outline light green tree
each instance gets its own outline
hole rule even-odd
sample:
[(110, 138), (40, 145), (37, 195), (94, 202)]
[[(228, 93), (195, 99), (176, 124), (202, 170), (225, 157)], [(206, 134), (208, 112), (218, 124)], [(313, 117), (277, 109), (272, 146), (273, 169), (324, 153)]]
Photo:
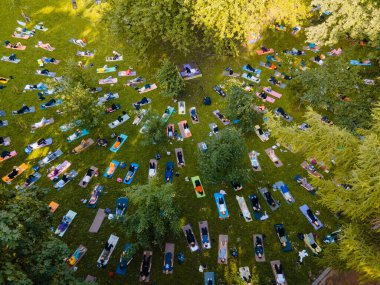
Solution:
[(183, 93), (185, 87), (185, 83), (181, 76), (180, 76), (176, 67), (169, 59), (165, 58), (162, 62), (161, 66), (156, 74), (156, 78), (161, 88), (161, 94), (167, 97), (175, 97)]
[(99, 125), (102, 121), (102, 119), (105, 113), (104, 107), (97, 104), (97, 100), (92, 97), (84, 87), (81, 83), (77, 83), (77, 84), (73, 86), (66, 84), (64, 89), (60, 95), (63, 101), (62, 107), (62, 111), (66, 113), (74, 120), (81, 120), (83, 125), (91, 128)]
[(165, 133), (166, 124), (157, 113), (149, 110), (147, 114), (144, 116), (145, 120), (143, 136), (141, 143), (146, 146), (149, 145), (158, 145), (159, 147), (163, 147), (165, 142), (167, 141), (166, 131)]
[(375, 0), (354, 0), (350, 1), (340, 0), (333, 1), (313, 0), (312, 4), (316, 6), (320, 5), (321, 9), (317, 12), (322, 13), (327, 11), (331, 13), (320, 23), (314, 26), (309, 27), (306, 29), (307, 37), (310, 42), (318, 42), (323, 45), (335, 45), (339, 43), (339, 40), (346, 38), (348, 36), (356, 40), (368, 39), (370, 45), (377, 46), (380, 40), (380, 25), (378, 24), (380, 21), (380, 9), (379, 2)]

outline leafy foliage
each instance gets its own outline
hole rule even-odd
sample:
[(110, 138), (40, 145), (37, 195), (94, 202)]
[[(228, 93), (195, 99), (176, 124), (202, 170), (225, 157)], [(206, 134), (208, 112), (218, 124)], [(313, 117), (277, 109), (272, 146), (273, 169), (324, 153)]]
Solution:
[(321, 109), (327, 109), (333, 112), (335, 116), (335, 123), (352, 131), (358, 128), (369, 128), (371, 121), (371, 102), (378, 100), (375, 90), (376, 86), (365, 85), (357, 69), (353, 68), (347, 69), (347, 59), (342, 57), (335, 60), (330, 59), (322, 66), (318, 68), (306, 70), (293, 80), (290, 87), (295, 95), (300, 99), (302, 103)]
[(156, 72), (156, 77), (161, 88), (162, 89), (161, 94), (168, 97), (175, 97), (182, 94), (184, 90), (185, 86), (184, 80), (180, 76), (176, 67), (171, 61), (165, 58), (162, 62), (160, 69)]
[(190, 11), (184, 4), (185, 0), (168, 0), (164, 1), (156, 0), (130, 0), (128, 1), (120, 0), (111, 1), (111, 4), (108, 10), (104, 13), (103, 18), (110, 33), (117, 37), (121, 37), (133, 45), (141, 56), (149, 49), (153, 47), (159, 47), (162, 43), (166, 43), (183, 53), (188, 53), (195, 42), (196, 44), (196, 39), (190, 24)]
[(65, 243), (51, 235), (49, 228), (51, 225), (50, 213), (46, 204), (41, 200), (48, 190), (34, 187), (29, 191), (17, 191), (10, 189), (1, 189), (0, 194), (0, 246), (2, 253), (0, 257), (0, 284), (84, 284), (74, 279), (71, 271), (62, 260), (69, 255), (69, 251)]
[(127, 234), (136, 238), (138, 244), (145, 248), (156, 245), (162, 246), (166, 236), (170, 233), (176, 235), (180, 229), (180, 215), (181, 211), (178, 205), (174, 200), (175, 195), (175, 191), (172, 184), (163, 184), (156, 179), (151, 179), (148, 184), (139, 186), (133, 191), (128, 193), (131, 205), (136, 210), (133, 215), (127, 215), (125, 223)]
[(100, 124), (105, 113), (104, 109), (100, 106), (97, 105), (97, 100), (94, 99), (84, 87), (81, 82), (76, 84), (77, 85), (72, 86), (68, 84), (64, 84), (65, 88), (61, 95), (62, 101), (63, 99), (62, 110), (66, 113), (68, 113), (73, 120), (81, 120), (83, 125), (87, 127), (95, 127)]
[(166, 124), (157, 113), (151, 111), (147, 111), (149, 112), (145, 115), (146, 120), (144, 125), (146, 129), (145, 130), (143, 135), (144, 137), (141, 142), (142, 142), (142, 145), (152, 145), (152, 144), (156, 145), (161, 146), (165, 143), (167, 139), (165, 130)]
[(231, 87), (228, 97), (227, 95), (227, 107), (225, 111), (227, 117), (231, 119), (239, 119), (237, 126), (243, 133), (250, 133), (255, 131), (253, 127), (259, 118), (259, 114), (253, 111), (253, 97), (244, 92), (240, 87), (235, 85)]
[(327, 11), (332, 12), (325, 20), (318, 24), (310, 27), (306, 29), (308, 40), (312, 42), (318, 42), (325, 45), (336, 45), (340, 39), (344, 39), (348, 36), (353, 39), (360, 40), (366, 39), (370, 41), (369, 44), (376, 46), (380, 40), (380, 27), (378, 24), (380, 21), (380, 7), (378, 1), (370, 0), (357, 0), (349, 1), (341, 0), (333, 1), (313, 0), (312, 3), (314, 6), (321, 5), (320, 13)]
[(233, 128), (226, 128), (213, 137), (209, 138), (206, 142), (208, 148), (206, 152), (199, 153), (198, 163), (201, 173), (203, 173), (203, 177), (211, 183), (228, 182), (235, 180), (241, 181), (245, 180), (248, 174), (247, 170), (242, 163), (243, 159), (247, 155), (247, 151), (243, 142), (244, 139), (241, 133), (237, 130)]
[[(337, 268), (349, 268), (362, 273), (367, 277), (375, 280), (380, 278), (379, 249), (380, 193), (380, 182), (378, 174), (380, 170), (380, 134), (379, 130), (380, 118), (380, 107), (378, 103), (373, 110), (373, 128), (363, 132), (363, 139), (359, 140), (350, 133), (335, 126), (330, 126), (319, 121), (316, 113), (310, 110), (306, 113), (306, 121), (312, 128), (303, 131), (290, 127), (284, 127), (270, 115), (268, 123), (274, 136), (281, 142), (289, 142), (295, 150), (304, 152), (307, 157), (314, 157), (318, 160), (324, 160), (328, 166), (332, 166), (329, 179), (319, 179), (313, 178), (313, 185), (319, 187), (319, 202), (328, 207), (331, 211), (342, 213), (343, 217), (349, 219), (350, 223), (344, 226), (340, 242), (332, 248), (325, 258), (326, 263)], [(347, 190), (339, 184), (346, 184), (351, 185), (351, 189)], [(336, 162), (333, 166), (328, 162), (332, 156)], [(340, 264), (335, 260), (339, 260)]]

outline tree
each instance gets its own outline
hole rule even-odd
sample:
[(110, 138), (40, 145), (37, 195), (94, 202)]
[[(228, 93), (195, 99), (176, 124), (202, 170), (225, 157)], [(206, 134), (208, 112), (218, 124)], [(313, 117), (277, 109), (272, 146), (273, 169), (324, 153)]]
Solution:
[(185, 86), (184, 80), (180, 76), (176, 67), (169, 59), (165, 58), (162, 62), (160, 69), (156, 72), (156, 78), (162, 90), (161, 94), (168, 97), (175, 97), (182, 94), (184, 90)]
[(238, 0), (197, 0), (191, 6), (193, 9), (193, 20), (195, 25), (201, 32), (203, 36), (203, 45), (214, 48), (218, 54), (237, 55), (241, 44), (246, 43), (252, 33), (261, 33), (270, 25), (276, 21), (291, 25), (295, 25), (307, 17), (309, 8), (307, 2), (302, 0), (260, 1)]
[(231, 88), (229, 93), (227, 97), (227, 106), (225, 112), (227, 117), (231, 119), (238, 119), (239, 121), (236, 126), (244, 133), (249, 133), (254, 132), (254, 127), (253, 127), (260, 117), (259, 113), (255, 112), (252, 107), (253, 105), (253, 101), (252, 96), (250, 96), (246, 93), (239, 87), (234, 84)]
[(132, 45), (139, 55), (144, 55), (148, 49), (160, 47), (164, 43), (169, 45), (182, 53), (188, 53), (197, 41), (195, 34), (191, 26), (191, 12), (185, 4), (186, 0), (169, 0), (165, 1), (155, 0), (131, 0), (127, 1), (121, 0), (114, 0), (109, 7), (103, 14), (103, 19), (109, 32), (114, 36), (118, 38), (124, 38), (128, 43)]
[(33, 187), (27, 191), (18, 191), (2, 188), (0, 192), (0, 246), (2, 254), (0, 256), (0, 284), (7, 284), (85, 284), (76, 280), (71, 271), (62, 260), (70, 254), (70, 253), (65, 243), (58, 239), (53, 237), (49, 229), (52, 221), (48, 207), (42, 199), (49, 189), (42, 189), (37, 187)]
[(97, 104), (97, 100), (92, 96), (88, 92), (81, 83), (77, 83), (76, 85), (72, 86), (68, 84), (64, 84), (64, 89), (61, 96), (62, 100), (63, 100), (62, 109), (65, 113), (69, 114), (73, 120), (81, 120), (83, 125), (87, 127), (95, 127), (100, 124), (105, 113), (104, 107)]
[[(284, 127), (270, 115), (268, 123), (272, 130), (272, 134), (280, 141), (288, 141), (297, 150), (301, 151), (308, 157), (316, 157), (318, 161), (321, 157), (327, 163), (330, 157), (334, 157), (335, 162), (327, 179), (319, 179), (313, 178), (313, 185), (318, 187), (318, 201), (332, 211), (341, 213), (343, 226), (339, 243), (329, 248), (323, 260), (324, 263), (338, 269), (351, 269), (361, 273), (367, 278), (374, 280), (380, 280), (379, 250), (380, 214), (380, 182), (378, 175), (380, 168), (380, 115), (380, 103), (373, 108), (373, 126), (368, 130), (363, 131), (363, 136), (360, 140), (350, 133), (338, 127), (320, 123), (316, 113), (309, 109), (306, 115), (306, 120), (312, 127), (304, 131), (289, 127)], [(350, 185), (351, 189), (347, 189), (341, 185)]]
[(377, 94), (375, 90), (375, 86), (365, 85), (357, 69), (353, 68), (347, 69), (347, 58), (341, 57), (336, 59), (329, 59), (322, 67), (307, 70), (303, 72), (292, 81), (289, 87), (294, 94), (300, 99), (301, 103), (306, 104), (319, 109), (326, 109), (334, 113), (335, 118), (334, 120), (337, 125), (341, 126), (353, 131), (359, 128), (369, 128), (371, 121), (371, 102), (377, 100)]
[(209, 138), (206, 142), (208, 148), (206, 152), (200, 152), (199, 155), (198, 162), (200, 170), (206, 180), (212, 183), (225, 182), (229, 182), (234, 180), (243, 181), (247, 178), (248, 172), (242, 162), (247, 156), (247, 151), (244, 143), (244, 138), (239, 131), (233, 128), (226, 128), (213, 137)]
[(162, 246), (166, 236), (169, 235), (178, 235), (180, 228), (180, 218), (181, 211), (179, 207), (179, 204), (174, 201), (175, 195), (175, 191), (172, 184), (163, 184), (157, 179), (151, 179), (148, 184), (136, 187), (138, 188), (130, 192), (128, 190), (128, 196), (130, 200), (131, 207), (136, 210), (133, 215), (127, 215), (125, 222), (126, 230), (128, 235), (135, 237), (139, 244), (144, 248), (157, 245)]
[(148, 111), (148, 112), (145, 116), (146, 119), (144, 127), (145, 129), (144, 133), (144, 137), (141, 142), (142, 142), (142, 145), (158, 145), (160, 148), (167, 140), (166, 131), (165, 133), (166, 124), (157, 113), (150, 111)]
[(266, 123), (268, 127), (272, 130), (272, 134), (280, 144), (291, 146), (293, 150), (297, 152), (301, 151), (308, 158), (313, 158), (322, 163), (330, 169), (334, 168), (334, 172), (337, 177), (346, 177), (355, 161), (355, 156), (351, 155), (357, 150), (359, 143), (359, 139), (349, 132), (336, 126), (331, 126), (321, 122), (321, 116), (310, 108), (305, 112), (305, 122), (311, 126), (309, 129), (301, 130), (294, 126), (284, 126), (279, 119), (274, 118), (272, 114), (267, 115), (268, 119)]
[(319, 11), (322, 13), (328, 10), (331, 14), (318, 24), (314, 26), (309, 27), (306, 29), (307, 37), (310, 42), (318, 42), (323, 45), (334, 45), (338, 44), (339, 40), (346, 38), (348, 36), (356, 40), (361, 40), (365, 39), (369, 40), (369, 44), (373, 46), (377, 46), (380, 40), (380, 25), (378, 24), (380, 21), (380, 9), (379, 2), (374, 0), (354, 0), (350, 1), (340, 0), (333, 1), (313, 0), (312, 3), (315, 6), (319, 5), (321, 7)]

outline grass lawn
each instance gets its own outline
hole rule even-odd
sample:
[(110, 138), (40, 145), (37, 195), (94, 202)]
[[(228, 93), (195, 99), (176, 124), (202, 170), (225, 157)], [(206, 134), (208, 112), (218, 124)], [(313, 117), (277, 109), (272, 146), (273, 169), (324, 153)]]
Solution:
[[(46, 78), (34, 75), (38, 68), (37, 59), (45, 56), (63, 60), (59, 65), (47, 65), (48, 69), (59, 75), (65, 60), (74, 57), (77, 50), (96, 50), (96, 56), (88, 62), (93, 63), (93, 86), (97, 86), (99, 78), (105, 78), (110, 74), (97, 74), (95, 69), (104, 66), (106, 56), (110, 56), (115, 49), (124, 55), (124, 61), (117, 63), (121, 71), (131, 66), (149, 83), (153, 83), (158, 61), (162, 54), (151, 53), (146, 61), (141, 61), (121, 38), (117, 43), (106, 37), (99, 19), (99, 12), (102, 6), (90, 5), (85, 9), (79, 5), (79, 10), (74, 12), (69, 1), (35, 1), (27, 0), (23, 6), (0, 10), (2, 22), (1, 41), (18, 42), (10, 36), (17, 26), (16, 20), (21, 20), (21, 9), (32, 17), (30, 28), (42, 20), (49, 29), (46, 33), (37, 31), (35, 36), (28, 40), (19, 40), (28, 47), (25, 51), (15, 51), (22, 63), (16, 64), (0, 62), (0, 77), (14, 77), (0, 93), (0, 109), (6, 110), (9, 127), (0, 128), (0, 136), (11, 136), (12, 142), (9, 151), (14, 149), (19, 153), (16, 157), (0, 165), (0, 173), (2, 177), (10, 172), (12, 167), (24, 162), (33, 167), (49, 151), (60, 148), (64, 153), (53, 165), (68, 159), (79, 175), (59, 192), (52, 187), (52, 182), (46, 178), (47, 167), (41, 169), (43, 177), (36, 185), (52, 189), (45, 202), (53, 200), (61, 204), (55, 214), (54, 226), (58, 225), (63, 215), (70, 209), (79, 213), (63, 238), (74, 252), (80, 243), (88, 248), (87, 254), (79, 263), (77, 275), (84, 277), (88, 274), (96, 276), (101, 284), (137, 284), (142, 251), (137, 254), (128, 268), (127, 275), (108, 279), (108, 271), (115, 271), (124, 243), (135, 241), (126, 239), (123, 224), (105, 220), (98, 234), (89, 234), (88, 230), (97, 210), (87, 208), (80, 199), (88, 199), (94, 186), (98, 183), (106, 187), (97, 206), (114, 209), (117, 197), (127, 195), (136, 185), (147, 183), (149, 160), (158, 152), (155, 147), (142, 147), (139, 142), (142, 136), (138, 131), (142, 127), (132, 125), (133, 117), (126, 123), (114, 130), (128, 135), (128, 140), (119, 152), (114, 153), (106, 149), (93, 146), (79, 155), (71, 154), (71, 150), (81, 142), (68, 143), (65, 138), (72, 133), (60, 133), (59, 126), (70, 121), (70, 114), (57, 115), (56, 111), (59, 106), (44, 111), (40, 110), (37, 92), (21, 92), (26, 84), (36, 84)], [(318, 232), (319, 238), (336, 229), (336, 220), (332, 214), (316, 203), (316, 198), (295, 183), (293, 178), (297, 173), (306, 176), (306, 172), (299, 166), (303, 159), (300, 155), (287, 152), (276, 152), (284, 164), (282, 168), (276, 168), (265, 153), (265, 149), (276, 143), (273, 139), (263, 144), (256, 135), (247, 136), (244, 141), (249, 151), (254, 149), (261, 154), (259, 158), (263, 171), (252, 173), (251, 181), (245, 184), (242, 192), (234, 193), (230, 185), (210, 185), (202, 181), (206, 192), (206, 198), (197, 199), (191, 183), (183, 181), (186, 176), (203, 176), (197, 169), (196, 155), (197, 143), (208, 138), (209, 123), (216, 122), (220, 128), (224, 128), (211, 111), (218, 109), (224, 110), (225, 100), (213, 91), (211, 87), (224, 81), (222, 70), (229, 65), (237, 72), (241, 72), (240, 68), (248, 62), (255, 67), (259, 67), (259, 61), (265, 61), (264, 55), (259, 58), (254, 51), (260, 44), (256, 44), (251, 52), (247, 51), (237, 58), (232, 58), (201, 54), (172, 58), (175, 63), (184, 63), (194, 60), (200, 67), (204, 77), (188, 81), (185, 98), (187, 115), (174, 114), (169, 121), (177, 126), (177, 122), (187, 119), (193, 136), (181, 142), (168, 143), (161, 148), (171, 151), (171, 155), (162, 154), (158, 169), (159, 178), (163, 181), (166, 161), (175, 161), (174, 148), (183, 147), (186, 166), (174, 180), (176, 191), (176, 201), (183, 206), (183, 224), (191, 223), (199, 242), (198, 221), (207, 220), (213, 242), (211, 250), (198, 253), (190, 253), (183, 235), (176, 237), (169, 236), (166, 241), (175, 243), (175, 253), (184, 252), (187, 259), (183, 265), (174, 264), (174, 274), (167, 276), (162, 273), (163, 257), (163, 248), (154, 248), (151, 281), (161, 284), (203, 284), (203, 275), (197, 271), (200, 264), (208, 264), (208, 271), (215, 271), (218, 284), (230, 284), (224, 276), (236, 274), (237, 267), (249, 266), (257, 284), (270, 284), (274, 278), (268, 261), (278, 259), (282, 261), (288, 284), (309, 284), (312, 277), (317, 275), (323, 269), (316, 264), (319, 257), (313, 257), (310, 251), (302, 266), (297, 264), (298, 252), (305, 249), (304, 243), (297, 238), (297, 233), (315, 231), (297, 208), (306, 203), (313, 209), (321, 212), (320, 218), (326, 226)], [(270, 216), (267, 221), (246, 223), (239, 215), (240, 211), (234, 194), (242, 195), (248, 203), (248, 196), (253, 193), (258, 194), (258, 189), (270, 186), (279, 179), (287, 183), (296, 201), (293, 205), (287, 205), (279, 192), (272, 192), (275, 198), (281, 202), (281, 208), (273, 214), (261, 198), (261, 203)], [(116, 182), (117, 177), (124, 177), (126, 170), (118, 170), (112, 179), (103, 178), (103, 174), (112, 159), (129, 163), (136, 162), (141, 166), (130, 188)], [(263, 44), (280, 51), (294, 47), (301, 48), (304, 44), (303, 34), (293, 36), (288, 32), (271, 32), (265, 38)], [(142, 96), (130, 87), (124, 87), (125, 79), (119, 77), (119, 82), (113, 86), (103, 85), (104, 91), (119, 92), (120, 98), (115, 102), (121, 104), (123, 110), (132, 110), (131, 103), (140, 100)], [(219, 234), (229, 234), (229, 247), (238, 247), (239, 257), (235, 260), (230, 257), (228, 266), (217, 265), (217, 242)], [(283, 94), (282, 98), (269, 107), (281, 106), (294, 117), (296, 122), (302, 122), (302, 112), (297, 101), (288, 90), (273, 88)], [(98, 269), (95, 264), (105, 242), (111, 233), (121, 237), (106, 270)], [(273, 228), (275, 223), (283, 223), (295, 250), (283, 254)], [(230, 218), (224, 221), (219, 220), (213, 194), (223, 188), (228, 193), (226, 197)], [(255, 263), (252, 236), (255, 232), (266, 235), (264, 243), (267, 262)], [(144, 95), (154, 101), (148, 106), (162, 114), (168, 105), (178, 108), (177, 104), (153, 91)], [(89, 137), (95, 139), (99, 136), (107, 137), (112, 144), (110, 136), (113, 131), (107, 125), (119, 115), (120, 111), (108, 115), (99, 129), (91, 129)], [(30, 156), (22, 152), (26, 145), (43, 137), (53, 137), (53, 146), (34, 151)], [(87, 188), (83, 189), (77, 185), (91, 165), (99, 167), (100, 175), (92, 180)], [(29, 126), (44, 117), (54, 117), (55, 123), (31, 133)], [(11, 110), (18, 110), (23, 103), (36, 107), (36, 113), (20, 116), (11, 116)], [(196, 105), (200, 120), (199, 124), (192, 126), (188, 109)], [(50, 52), (33, 47), (39, 41), (50, 43), (57, 50)], [(88, 46), (83, 49), (69, 42), (70, 38), (87, 38)], [(31, 167), (12, 183), (12, 187), (23, 182), (32, 171)], [(262, 68), (262, 86), (273, 72)], [(211, 96), (212, 106), (203, 106), (203, 96)], [(11, 51), (2, 47), (1, 55), (10, 55)], [(313, 65), (309, 60), (313, 53), (308, 52), (304, 59)], [(243, 162), (249, 168), (248, 153)], [(90, 95), (96, 100), (104, 93)], [(129, 208), (126, 215), (132, 215), (135, 209)], [(287, 67), (279, 70), (288, 72)]]

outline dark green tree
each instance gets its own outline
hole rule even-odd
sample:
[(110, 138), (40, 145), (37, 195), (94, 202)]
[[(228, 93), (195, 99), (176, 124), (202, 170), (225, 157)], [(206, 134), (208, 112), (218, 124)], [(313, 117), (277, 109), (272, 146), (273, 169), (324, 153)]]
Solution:
[(163, 144), (167, 141), (167, 138), (165, 130), (166, 124), (157, 113), (149, 110), (147, 114), (144, 116), (145, 120), (143, 136), (144, 136), (141, 142), (143, 146), (144, 145), (157, 145), (162, 148)]
[(324, 65), (318, 68), (309, 69), (303, 72), (291, 82), (290, 86), (292, 93), (298, 97), (303, 104), (310, 105), (315, 108), (329, 110), (334, 118), (334, 123), (338, 125), (353, 131), (358, 128), (369, 128), (371, 121), (371, 103), (376, 101), (378, 96), (375, 90), (376, 86), (365, 85), (361, 76), (357, 68), (348, 68), (346, 57), (334, 58), (327, 59)]
[(213, 137), (209, 138), (206, 142), (208, 148), (206, 152), (200, 152), (198, 160), (199, 168), (205, 179), (211, 183), (228, 182), (235, 180), (244, 181), (248, 175), (248, 171), (242, 163), (248, 154), (244, 143), (244, 138), (240, 132), (233, 128), (226, 128)]
[(2, 188), (0, 192), (0, 246), (2, 254), (0, 256), (0, 284), (8, 284), (12, 285), (21, 284), (85, 284), (76, 280), (72, 273), (63, 260), (70, 253), (65, 243), (59, 239), (53, 237), (49, 229), (51, 226), (51, 219), (48, 207), (42, 199), (48, 190), (35, 187), (26, 191), (18, 191)]
[(254, 126), (260, 117), (259, 113), (255, 112), (253, 109), (253, 97), (249, 95), (243, 90), (234, 84), (231, 88), (229, 93), (227, 97), (227, 106), (225, 110), (226, 117), (232, 120), (235, 119), (240, 120), (236, 126), (244, 133), (249, 133), (254, 132)]
[(180, 224), (181, 210), (178, 203), (175, 202), (175, 190), (173, 184), (163, 184), (157, 179), (151, 179), (148, 184), (137, 186), (137, 188), (130, 192), (128, 190), (128, 196), (130, 199), (131, 207), (136, 210), (133, 215), (127, 215), (125, 222), (126, 231), (128, 235), (134, 237), (137, 241), (137, 243), (143, 247), (162, 246), (166, 236), (169, 235), (177, 235), (180, 230)]
[(176, 67), (169, 59), (165, 58), (162, 62), (160, 69), (156, 72), (156, 78), (161, 88), (161, 94), (167, 97), (175, 97), (183, 93), (185, 87), (185, 83), (181, 76), (180, 76)]

